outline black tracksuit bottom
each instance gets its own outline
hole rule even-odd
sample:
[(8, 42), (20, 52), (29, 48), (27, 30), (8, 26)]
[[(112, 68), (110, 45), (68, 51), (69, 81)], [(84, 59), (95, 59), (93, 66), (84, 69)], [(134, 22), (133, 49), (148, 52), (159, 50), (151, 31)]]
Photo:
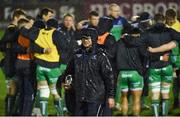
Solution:
[(93, 103), (89, 102), (81, 102), (77, 101), (76, 103), (75, 114), (73, 115), (78, 116), (98, 116), (100, 114), (101, 108), (101, 103), (97, 103), (91, 102)]
[(16, 74), (19, 82), (18, 83), (19, 97), (18, 100), (18, 111), (19, 115), (24, 116), (29, 116), (31, 115), (34, 101), (36, 88), (36, 84), (35, 69), (35, 65), (34, 61), (28, 60), (21, 60), (17, 59), (16, 64)]

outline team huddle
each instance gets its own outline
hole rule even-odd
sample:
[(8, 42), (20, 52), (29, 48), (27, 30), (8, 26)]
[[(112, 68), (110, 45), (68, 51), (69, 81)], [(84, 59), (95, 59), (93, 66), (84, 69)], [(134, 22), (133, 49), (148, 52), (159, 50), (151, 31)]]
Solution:
[[(61, 23), (55, 18), (55, 14), (53, 10), (49, 8), (43, 8), (36, 18), (27, 15), (25, 11), (21, 9), (15, 9), (12, 15), (12, 20), (5, 31), (4, 35), (0, 41), (0, 50), (4, 56), (0, 64), (6, 78), (7, 92), (5, 100), (5, 116), (30, 116), (39, 110), (41, 116), (48, 116), (48, 101), (51, 93), (54, 103), (54, 108), (58, 116), (112, 116), (114, 110), (119, 111), (123, 116), (127, 116), (129, 105), (132, 105), (132, 116), (139, 116), (143, 108), (151, 108), (153, 116), (167, 116), (169, 111), (170, 103), (170, 89), (173, 85), (174, 99), (173, 108), (179, 108), (179, 98), (178, 100), (180, 77), (180, 52), (179, 48), (180, 38), (180, 23), (177, 19), (177, 13), (172, 9), (168, 9), (165, 14), (157, 13), (152, 17), (148, 12), (143, 12), (132, 17), (130, 21), (120, 15), (120, 7), (114, 3), (109, 5), (108, 15), (100, 17), (96, 11), (91, 11), (87, 20), (83, 20), (75, 24), (75, 17), (70, 13), (65, 14)], [(149, 106), (144, 103), (150, 94), (151, 104)]]

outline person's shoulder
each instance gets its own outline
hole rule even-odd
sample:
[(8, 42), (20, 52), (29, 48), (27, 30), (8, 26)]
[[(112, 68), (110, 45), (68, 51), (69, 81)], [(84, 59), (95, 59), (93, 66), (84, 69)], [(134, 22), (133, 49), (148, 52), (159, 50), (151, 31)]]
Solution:
[(54, 30), (53, 35), (63, 35), (63, 31), (59, 30)]
[(115, 36), (110, 33), (108, 34), (110, 35), (107, 35), (106, 39), (110, 40), (112, 40), (110, 41), (115, 43), (116, 41)]
[(119, 19), (126, 20), (126, 18), (122, 16), (119, 16)]
[(117, 18), (125, 23), (126, 21), (127, 23), (127, 19), (125, 17), (121, 16), (120, 16)]
[(53, 39), (61, 38), (63, 35), (64, 34), (60, 31), (56, 30), (54, 30), (53, 35), (52, 33)]

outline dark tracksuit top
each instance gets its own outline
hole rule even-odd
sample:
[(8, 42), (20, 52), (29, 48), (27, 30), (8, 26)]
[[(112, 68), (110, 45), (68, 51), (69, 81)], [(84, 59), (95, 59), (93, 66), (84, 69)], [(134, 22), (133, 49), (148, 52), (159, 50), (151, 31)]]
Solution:
[(141, 56), (140, 49), (139, 47), (135, 47), (127, 44), (122, 41), (124, 40), (119, 40), (117, 44), (116, 60), (117, 66), (118, 71), (125, 70), (134, 70), (138, 71), (138, 73), (142, 75), (144, 72), (143, 66), (141, 60), (142, 54)]
[(66, 74), (70, 74), (73, 75), (73, 85), (76, 92), (76, 100), (79, 102), (102, 103), (103, 103), (105, 98), (105, 91), (107, 94), (107, 96), (113, 98), (115, 93), (114, 90), (114, 77), (113, 73), (112, 68), (107, 57), (102, 51), (101, 49), (93, 48), (92, 48), (88, 51), (87, 51), (84, 49), (79, 49), (76, 53), (68, 66), (66, 73)]
[(103, 49), (105, 54), (107, 55), (108, 59), (109, 59), (113, 69), (113, 71), (116, 75), (116, 65), (115, 61), (116, 45), (116, 41), (114, 36), (110, 33), (108, 32), (110, 32), (110, 31), (112, 27), (112, 19), (106, 18), (107, 17), (104, 17), (100, 18), (100, 19), (97, 30), (98, 31), (98, 35), (99, 37), (105, 35), (107, 33), (109, 33), (108, 35), (107, 36), (103, 44), (98, 44), (98, 47)]
[[(172, 29), (166, 27), (164, 24), (158, 23), (148, 30), (146, 32), (142, 33), (140, 39), (132, 39), (132, 37), (130, 36), (126, 36), (124, 40), (127, 43), (134, 46), (141, 46), (151, 47), (155, 48), (167, 43), (173, 40), (179, 41), (180, 39), (180, 33), (179, 33)], [(160, 60), (160, 57), (167, 53), (169, 53), (169, 50), (168, 52), (156, 53), (154, 53), (150, 54), (149, 58), (150, 62), (150, 68), (162, 68), (170, 64), (170, 62), (168, 61), (164, 61)]]
[(63, 34), (63, 38), (62, 38), (65, 45), (65, 47), (64, 45), (61, 51), (61, 59), (60, 63), (64, 64), (68, 64), (73, 55), (74, 51), (77, 47), (78, 46), (77, 44), (75, 34), (76, 36), (75, 32), (76, 34), (75, 30), (71, 29), (69, 30), (62, 24), (60, 24), (59, 28), (57, 30)]
[[(4, 59), (0, 62), (3, 62), (1, 63), (4, 69), (5, 75), (8, 77), (13, 77), (15, 74), (15, 64), (17, 53), (26, 53), (26, 49), (22, 47), (19, 44), (18, 46), (18, 41), (17, 41), (19, 33), (19, 29), (14, 24), (10, 24), (6, 30), (4, 35), (0, 41), (0, 50), (5, 53)], [(9, 47), (6, 46), (9, 45)]]

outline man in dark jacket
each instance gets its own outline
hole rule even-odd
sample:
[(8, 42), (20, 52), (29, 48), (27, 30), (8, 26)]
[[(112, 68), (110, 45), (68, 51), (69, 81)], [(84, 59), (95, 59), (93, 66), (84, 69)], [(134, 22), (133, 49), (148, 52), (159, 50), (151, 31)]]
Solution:
[[(169, 97), (170, 88), (172, 81), (172, 77), (173, 71), (172, 66), (169, 61), (169, 51), (164, 51), (166, 52), (160, 52), (151, 54), (149, 57), (150, 62), (149, 73), (149, 83), (150, 91), (152, 94), (151, 98), (152, 102), (152, 109), (155, 116), (159, 116), (159, 103), (160, 93), (162, 96), (162, 115), (166, 116), (168, 114), (169, 106), (169, 101), (170, 95)], [(144, 46), (144, 45), (153, 47), (154, 48), (162, 46), (164, 44), (168, 43), (172, 41), (172, 39), (177, 40), (179, 40), (180, 38), (180, 34), (172, 29), (166, 28), (165, 23), (165, 17), (161, 14), (156, 14), (154, 18), (155, 22), (156, 22), (154, 26), (145, 32), (141, 35), (140, 39), (136, 39), (128, 38), (130, 36), (126, 36), (126, 38), (125, 40), (128, 44), (136, 46)]]
[[(63, 35), (62, 34), (63, 38), (62, 41), (63, 41), (65, 45), (62, 49), (61, 52), (60, 70), (61, 70), (63, 74), (66, 69), (67, 65), (72, 57), (74, 52), (74, 48), (75, 50), (78, 46), (78, 42), (77, 44), (76, 39), (74, 21), (75, 20), (73, 15), (68, 13), (64, 15), (63, 19), (63, 23), (59, 24), (58, 31), (60, 31)], [(65, 75), (62, 75), (58, 80), (57, 86), (58, 88), (58, 92), (61, 96), (62, 95), (63, 106), (63, 110), (66, 111), (67, 111), (68, 108), (68, 110), (71, 114), (73, 112), (70, 112), (72, 110), (71, 107), (70, 101), (73, 93), (72, 90), (68, 89), (70, 90), (65, 90), (65, 93), (64, 91), (62, 81), (63, 78), (61, 78)], [(66, 104), (67, 105), (67, 109), (66, 106)]]
[(17, 52), (22, 50), (21, 47), (18, 46), (17, 41), (19, 33), (17, 25), (18, 25), (18, 21), (23, 18), (25, 18), (25, 14), (26, 15), (24, 11), (20, 9), (16, 9), (13, 14), (12, 21), (9, 25), (5, 32), (5, 33), (1, 41), (0, 42), (0, 48), (1, 50), (4, 54), (5, 55), (3, 60), (1, 61), (3, 65), (2, 65), (5, 75), (7, 82), (7, 91), (5, 111), (5, 115), (10, 116), (13, 114), (14, 114), (13, 111), (15, 107), (15, 103), (17, 91), (17, 79), (15, 76), (15, 64)]
[[(111, 64), (113, 70), (115, 81), (116, 83), (117, 79), (117, 75), (116, 64), (115, 58), (116, 46), (116, 42), (115, 38), (110, 32), (111, 29), (113, 25), (112, 26), (113, 21), (112, 18), (107, 17), (103, 16), (105, 17), (101, 17), (99, 21), (97, 30), (98, 32), (98, 41), (97, 39), (98, 47), (100, 48), (104, 51), (108, 58)], [(109, 116), (113, 115), (112, 114), (111, 110), (107, 108), (106, 102), (104, 106), (103, 104), (104, 112), (103, 110), (103, 115)]]
[(75, 115), (79, 116), (83, 115), (92, 116), (100, 115), (99, 114), (101, 108), (101, 105), (104, 101), (107, 93), (109, 107), (111, 108), (114, 107), (114, 77), (111, 65), (107, 57), (102, 51), (98, 50), (97, 51), (96, 44), (97, 38), (98, 36), (96, 30), (91, 28), (87, 28), (89, 29), (84, 29), (82, 33), (82, 48), (76, 52), (75, 56), (73, 58), (68, 67), (69, 74), (72, 74), (74, 77), (73, 81), (76, 97), (76, 108)]
[(64, 38), (63, 39), (65, 45), (63, 49), (62, 51), (61, 49), (61, 60), (62, 58), (61, 63), (62, 69), (65, 70), (70, 59), (73, 54), (73, 50), (75, 47), (76, 45), (77, 47), (77, 43), (75, 39), (75, 33), (74, 20), (74, 16), (71, 14), (65, 14), (63, 18), (63, 23), (59, 25), (58, 29), (56, 29), (62, 33)]
[[(151, 108), (147, 105), (146, 105), (145, 101), (147, 96), (148, 96), (148, 69), (149, 65), (147, 64), (149, 64), (149, 60), (148, 60), (147, 56), (143, 56), (142, 59), (143, 66), (145, 70), (144, 74), (143, 75), (144, 81), (144, 85), (142, 94), (141, 103), (141, 108), (144, 109), (148, 109)], [(142, 12), (140, 15), (138, 21), (139, 19), (139, 24), (138, 26), (142, 32), (146, 31), (147, 30), (152, 26), (152, 19), (151, 15), (147, 12)], [(141, 50), (141, 53), (145, 53), (142, 51), (147, 51), (146, 48), (148, 47), (140, 47), (143, 48), (139, 50)]]

